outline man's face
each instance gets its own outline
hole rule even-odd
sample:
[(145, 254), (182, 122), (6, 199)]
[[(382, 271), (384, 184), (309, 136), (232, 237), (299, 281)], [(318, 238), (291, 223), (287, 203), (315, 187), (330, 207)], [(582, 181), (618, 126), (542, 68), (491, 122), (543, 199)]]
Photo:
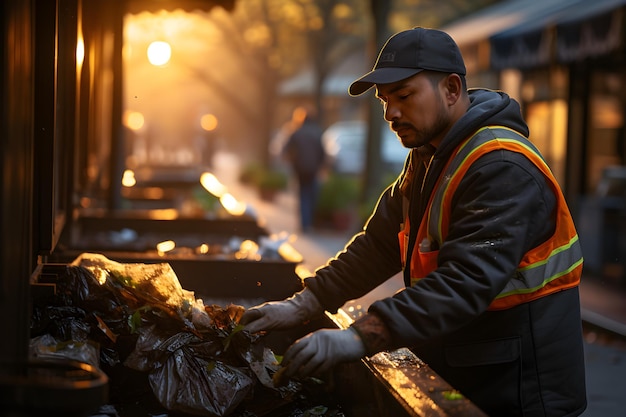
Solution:
[(391, 129), (395, 131), (404, 146), (408, 148), (418, 147), (428, 143), (438, 146), (452, 124), (451, 116), (443, 98), (443, 90), (445, 83), (441, 80), (435, 85), (430, 77), (426, 73), (422, 72), (407, 79), (394, 83), (377, 85), (377, 96), (383, 105), (384, 111), (384, 117), (390, 124)]

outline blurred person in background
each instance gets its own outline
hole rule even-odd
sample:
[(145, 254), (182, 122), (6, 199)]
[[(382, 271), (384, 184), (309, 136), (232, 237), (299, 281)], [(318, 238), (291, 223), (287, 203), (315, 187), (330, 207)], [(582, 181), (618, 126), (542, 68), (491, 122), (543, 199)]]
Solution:
[(317, 121), (312, 110), (299, 106), (292, 113), (292, 132), (288, 137), (282, 151), (283, 156), (289, 164), (296, 176), (298, 191), (300, 228), (302, 232), (309, 232), (313, 229), (314, 215), (318, 195), (320, 175), (325, 164), (326, 154), (322, 141), (323, 130)]
[(579, 287), (583, 261), (577, 233), (560, 187), (539, 152), (527, 138), (529, 133), (518, 103), (503, 92), (466, 88), (466, 67), (457, 45), (445, 32), (416, 27), (392, 36), (382, 48), (373, 70), (350, 85), (350, 95), (357, 96), (374, 87), (386, 119), (405, 147), (411, 149), (401, 176), (385, 190), (364, 229), (353, 237), (347, 247), (305, 281), (305, 288), (286, 300), (270, 302), (248, 309), (241, 321), (250, 333), (295, 327), (325, 311), (335, 312), (347, 301), (359, 298), (403, 270), (405, 287), (394, 295), (374, 302), (348, 329), (320, 329), (296, 341), (285, 352), (282, 363), (285, 378), (321, 375), (341, 362), (353, 361), (386, 350), (408, 347), (443, 378), (490, 416), (576, 416), (587, 407)]

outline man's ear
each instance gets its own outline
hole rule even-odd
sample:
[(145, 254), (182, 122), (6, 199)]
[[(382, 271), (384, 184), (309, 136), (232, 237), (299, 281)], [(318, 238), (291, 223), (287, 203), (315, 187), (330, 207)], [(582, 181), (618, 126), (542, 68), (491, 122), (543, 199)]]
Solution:
[(463, 86), (461, 78), (458, 74), (449, 74), (443, 81), (443, 86), (447, 103), (451, 105), (455, 104), (461, 96), (463, 92)]

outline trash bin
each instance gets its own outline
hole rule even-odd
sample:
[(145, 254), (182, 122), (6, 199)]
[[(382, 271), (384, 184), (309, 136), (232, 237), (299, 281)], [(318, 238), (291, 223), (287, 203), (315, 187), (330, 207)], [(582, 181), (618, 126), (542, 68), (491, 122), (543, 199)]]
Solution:
[(108, 376), (97, 368), (87, 364), (70, 360), (53, 358), (31, 360), (17, 367), (22, 369), (12, 374), (0, 374), (0, 407), (2, 415), (14, 417), (80, 417), (92, 415), (102, 405), (108, 401)]

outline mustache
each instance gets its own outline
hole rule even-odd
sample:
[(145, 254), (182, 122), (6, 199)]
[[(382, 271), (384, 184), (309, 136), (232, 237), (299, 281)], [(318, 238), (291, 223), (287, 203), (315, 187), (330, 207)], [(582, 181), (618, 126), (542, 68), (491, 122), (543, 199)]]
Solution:
[(412, 128), (412, 125), (409, 123), (396, 122), (392, 122), (391, 125), (391, 129), (396, 132), (402, 128)]

